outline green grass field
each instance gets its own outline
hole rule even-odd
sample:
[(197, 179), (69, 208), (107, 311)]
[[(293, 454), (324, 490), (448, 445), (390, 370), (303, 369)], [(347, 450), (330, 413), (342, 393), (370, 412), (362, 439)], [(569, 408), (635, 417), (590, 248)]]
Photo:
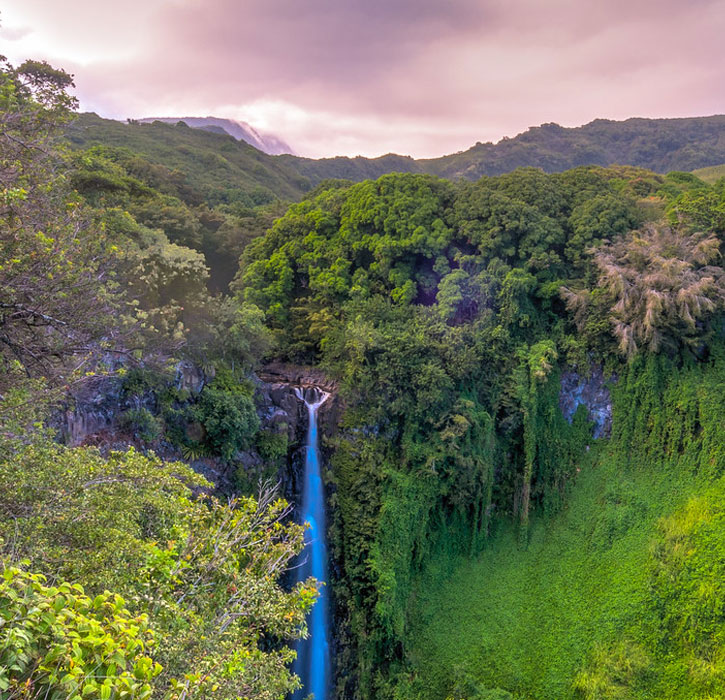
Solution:
[[(650, 599), (650, 585), (653, 562), (651, 550), (658, 536), (658, 520), (675, 512), (693, 495), (706, 488), (704, 480), (672, 469), (658, 472), (622, 470), (605, 443), (587, 454), (565, 509), (554, 517), (534, 520), (528, 550), (517, 549), (515, 530), (502, 527), (477, 561), (461, 562), (450, 577), (443, 571), (431, 571), (419, 595), (409, 657), (416, 674), (415, 693), (419, 698), (467, 697), (453, 691), (457, 681), (466, 678), (483, 688), (501, 688), (528, 700), (562, 700), (589, 695), (577, 695), (571, 685), (576, 675), (588, 662), (596, 643), (608, 648), (625, 638), (648, 647), (657, 622)], [(621, 698), (701, 697), (676, 692), (661, 696), (663, 679), (650, 683), (651, 691), (590, 697)]]
[(692, 171), (693, 174), (709, 184), (714, 184), (716, 181), (725, 176), (725, 164), (712, 166), (699, 169)]

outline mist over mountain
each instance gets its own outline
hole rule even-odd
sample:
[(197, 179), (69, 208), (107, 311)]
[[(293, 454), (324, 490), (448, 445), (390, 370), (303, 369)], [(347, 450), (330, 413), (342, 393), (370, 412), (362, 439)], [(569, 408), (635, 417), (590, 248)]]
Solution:
[(295, 151), (284, 140), (273, 134), (261, 132), (246, 122), (223, 118), (213, 117), (153, 117), (136, 120), (142, 123), (150, 123), (157, 121), (171, 124), (175, 124), (181, 121), (185, 123), (190, 127), (220, 133), (226, 133), (238, 140), (242, 140), (267, 154), (272, 155), (288, 154), (295, 155)]

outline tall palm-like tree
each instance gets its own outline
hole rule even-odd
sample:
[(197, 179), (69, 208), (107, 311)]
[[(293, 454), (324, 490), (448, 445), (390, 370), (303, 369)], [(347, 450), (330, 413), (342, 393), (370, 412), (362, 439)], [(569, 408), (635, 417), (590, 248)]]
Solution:
[[(694, 346), (703, 342), (709, 331), (709, 322), (715, 312), (725, 308), (725, 270), (718, 264), (721, 258), (720, 243), (714, 235), (658, 224), (649, 224), (643, 228), (604, 244), (593, 253), (599, 271), (598, 284), (611, 300), (610, 319), (622, 353), (632, 358), (643, 347), (655, 353), (665, 348), (674, 349), (683, 345)], [(576, 293), (564, 289), (564, 295), (579, 324), (586, 315), (590, 292)]]

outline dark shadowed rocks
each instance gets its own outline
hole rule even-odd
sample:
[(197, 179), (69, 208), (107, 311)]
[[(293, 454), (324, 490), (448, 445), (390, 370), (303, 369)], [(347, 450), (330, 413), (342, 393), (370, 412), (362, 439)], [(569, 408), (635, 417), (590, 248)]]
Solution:
[(571, 423), (574, 415), (581, 404), (585, 407), (590, 421), (594, 423), (593, 437), (597, 438), (610, 436), (612, 421), (612, 404), (609, 387), (610, 382), (616, 381), (616, 377), (605, 378), (601, 366), (594, 366), (586, 376), (573, 370), (565, 370), (561, 376), (561, 387), (559, 399), (559, 405), (565, 418)]

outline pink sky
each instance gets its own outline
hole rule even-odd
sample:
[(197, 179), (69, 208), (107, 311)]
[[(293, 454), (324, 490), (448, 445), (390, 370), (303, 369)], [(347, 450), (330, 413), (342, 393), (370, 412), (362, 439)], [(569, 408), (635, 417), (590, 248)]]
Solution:
[(314, 157), (337, 155), (379, 155), (391, 151), (425, 158), (466, 149), (477, 141), (495, 141), (547, 121), (573, 127), (598, 118), (698, 116), (725, 113), (725, 0), (240, 0), (4, 0), (0, 17), (0, 52), (16, 63), (26, 58), (42, 58), (75, 74), (80, 107), (113, 118), (156, 116), (217, 116), (239, 119), (284, 138), (299, 154)]

